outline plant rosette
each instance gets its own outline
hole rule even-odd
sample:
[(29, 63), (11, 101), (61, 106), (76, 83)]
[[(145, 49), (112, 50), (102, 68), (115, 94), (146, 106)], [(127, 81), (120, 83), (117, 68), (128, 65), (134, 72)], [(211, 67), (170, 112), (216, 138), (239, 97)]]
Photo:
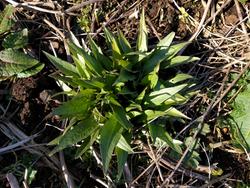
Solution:
[(77, 143), (81, 145), (76, 152), (76, 157), (79, 157), (95, 143), (99, 144), (104, 174), (109, 170), (113, 152), (117, 156), (118, 177), (121, 176), (124, 165), (127, 160), (128, 154), (133, 153), (131, 143), (142, 135), (150, 135), (154, 144), (159, 143), (159, 140), (163, 141), (171, 150), (180, 155), (182, 154), (182, 149), (179, 142), (174, 141), (171, 136), (166, 130), (165, 125), (169, 122), (178, 120), (182, 121), (189, 118), (175, 107), (185, 104), (195, 92), (191, 90), (194, 84), (190, 75), (182, 73), (178, 73), (174, 74), (167, 71), (173, 69), (177, 66), (192, 62), (199, 59), (195, 57), (177, 55), (179, 51), (188, 44), (187, 42), (176, 44), (172, 44), (175, 35), (173, 32), (168, 35), (157, 44), (154, 49), (148, 51), (147, 38), (147, 30), (143, 10), (140, 20), (140, 27), (136, 46), (134, 49), (120, 31), (117, 36), (113, 35), (108, 29), (104, 28), (106, 41), (109, 48), (108, 53), (104, 53), (91, 37), (88, 37), (90, 49), (83, 49), (73, 34), (68, 44), (74, 64), (69, 63), (45, 52), (48, 58), (60, 72), (52, 76), (66, 88), (64, 94), (68, 95), (69, 100), (54, 110), (54, 114), (59, 115), (63, 118), (70, 119), (69, 124), (62, 135), (48, 144), (53, 145), (57, 145), (50, 154), (52, 155), (65, 148), (70, 147)]

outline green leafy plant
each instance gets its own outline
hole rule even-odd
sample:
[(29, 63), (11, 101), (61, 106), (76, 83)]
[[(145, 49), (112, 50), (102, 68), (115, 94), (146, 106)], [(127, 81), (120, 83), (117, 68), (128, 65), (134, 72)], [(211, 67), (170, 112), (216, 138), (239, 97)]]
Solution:
[(250, 124), (249, 126), (250, 118), (249, 114), (250, 108), (250, 84), (247, 84), (245, 90), (237, 95), (237, 96), (233, 104), (233, 110), (231, 114), (230, 115), (229, 122), (231, 130), (233, 143), (235, 146), (248, 152), (250, 151)]
[(179, 144), (175, 143), (170, 135), (166, 130), (166, 126), (177, 120), (182, 121), (189, 118), (175, 107), (184, 103), (191, 97), (194, 92), (190, 89), (194, 84), (191, 80), (192, 76), (180, 72), (174, 73), (172, 72), (176, 66), (198, 60), (196, 57), (182, 56), (176, 55), (187, 43), (172, 44), (175, 34), (171, 33), (159, 42), (154, 49), (148, 51), (147, 40), (147, 30), (143, 11), (140, 21), (140, 26), (136, 48), (135, 50), (126, 39), (123, 34), (119, 31), (118, 36), (114, 36), (108, 29), (104, 28), (105, 36), (109, 49), (106, 54), (101, 49), (93, 40), (90, 36), (89, 41), (90, 50), (83, 49), (73, 35), (69, 43), (71, 54), (74, 61), (74, 65), (53, 56), (45, 52), (49, 60), (62, 72), (52, 76), (72, 90), (65, 92), (70, 99), (54, 110), (54, 113), (70, 120), (69, 124), (62, 135), (50, 142), (50, 145), (57, 145), (50, 154), (52, 155), (66, 147), (70, 147), (77, 143), (81, 145), (76, 152), (76, 157), (79, 157), (95, 143), (99, 144), (104, 173), (107, 173), (113, 152), (117, 155), (118, 179), (122, 173), (122, 170), (129, 154), (133, 152), (131, 144), (135, 140), (146, 135), (150, 135), (155, 144), (159, 139), (168, 145), (171, 149), (177, 153), (182, 154), (182, 149)]
[(15, 23), (12, 17), (13, 17), (14, 9), (11, 5), (7, 5), (4, 10), (0, 14), (0, 37), (3, 38), (2, 47), (3, 45), (4, 50), (0, 51), (0, 80), (6, 79), (12, 77), (22, 78), (31, 76), (41, 71), (44, 66), (37, 60), (21, 51), (20, 49), (24, 48), (28, 42), (28, 30), (24, 29), (20, 31), (15, 31), (11, 32), (11, 29)]

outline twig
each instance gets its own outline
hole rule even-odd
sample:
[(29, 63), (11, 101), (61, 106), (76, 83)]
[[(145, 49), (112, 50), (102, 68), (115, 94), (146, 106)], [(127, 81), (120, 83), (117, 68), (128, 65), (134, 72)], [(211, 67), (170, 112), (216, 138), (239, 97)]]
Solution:
[(73, 188), (75, 187), (74, 182), (71, 177), (71, 175), (70, 175), (65, 162), (63, 151), (60, 151), (59, 154), (60, 161), (62, 170), (64, 177), (65, 180), (68, 188)]
[(241, 20), (243, 20), (243, 18), (240, 7), (238, 0), (234, 0), (238, 16), (241, 23), (241, 26), (244, 34), (245, 34), (247, 41), (249, 38), (250, 37), (246, 34), (248, 33), (246, 27), (245, 23)]
[(90, 1), (85, 1), (79, 4), (69, 8), (65, 10), (65, 13), (68, 13), (76, 11), (82, 8), (87, 5), (98, 2), (101, 2), (105, 0), (88, 0)]
[(15, 7), (20, 7), (25, 9), (38, 11), (41, 12), (53, 14), (57, 14), (61, 15), (64, 13), (60, 11), (57, 11), (46, 9), (31, 5), (28, 3), (19, 3), (13, 0), (4, 0), (7, 2), (11, 4)]
[(189, 40), (191, 42), (199, 35), (203, 28), (205, 28), (205, 27), (204, 23), (208, 12), (210, 9), (211, 4), (213, 0), (208, 0), (207, 4), (206, 5), (206, 9), (204, 11), (202, 18), (196, 31)]
[(9, 183), (11, 188), (20, 188), (18, 182), (16, 178), (12, 173), (8, 173), (6, 176), (7, 179)]

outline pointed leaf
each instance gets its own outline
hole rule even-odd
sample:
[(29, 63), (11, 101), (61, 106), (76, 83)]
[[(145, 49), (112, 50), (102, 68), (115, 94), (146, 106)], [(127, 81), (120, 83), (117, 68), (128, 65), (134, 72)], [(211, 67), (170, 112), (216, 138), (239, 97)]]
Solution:
[(73, 117), (77, 115), (81, 115), (83, 117), (87, 115), (87, 113), (92, 105), (94, 104), (94, 101), (91, 99), (92, 95), (92, 91), (88, 94), (79, 94), (74, 97), (70, 100), (62, 104), (62, 105), (55, 109), (53, 113), (59, 115), (63, 117)]
[(133, 126), (129, 120), (128, 119), (126, 115), (126, 113), (124, 109), (122, 108), (124, 107), (113, 105), (112, 106), (113, 112), (115, 117), (120, 124), (126, 129), (131, 129)]
[(117, 147), (118, 147), (123, 150), (129, 153), (129, 154), (133, 153), (133, 151), (131, 147), (127, 142), (125, 138), (121, 135), (119, 142), (117, 143)]
[(94, 117), (91, 116), (86, 119), (81, 121), (76, 125), (74, 126), (69, 130), (61, 137), (59, 141), (59, 145), (55, 148), (53, 150), (50, 154), (51, 155), (63, 149), (79, 142), (88, 137), (94, 132), (98, 129), (98, 124), (95, 120)]
[(166, 142), (169, 147), (177, 152), (177, 153), (182, 154), (182, 149), (181, 151), (180, 145), (179, 147), (176, 143), (175, 145), (172, 138), (164, 128), (160, 125), (156, 125), (150, 124), (149, 127), (150, 134), (153, 140), (153, 142), (156, 142), (156, 139), (159, 138), (164, 141)]
[(104, 55), (100, 47), (96, 44), (92, 38), (88, 35), (89, 42), (91, 50), (91, 51), (98, 62), (101, 62), (104, 67), (108, 70), (112, 70), (112, 63), (110, 59)]
[(155, 91), (149, 94), (149, 96), (147, 100), (148, 103), (152, 103), (156, 105), (160, 105), (161, 104), (165, 101), (169, 99), (173, 96), (178, 93), (188, 85), (186, 84), (182, 84), (182, 85), (166, 88)]
[(112, 155), (113, 151), (119, 140), (121, 136), (123, 129), (122, 127), (116, 119), (114, 115), (112, 115), (106, 122), (103, 127), (101, 131), (100, 140), (100, 148), (101, 156), (103, 164), (104, 172), (105, 173), (107, 172)]
[(181, 74), (178, 74), (173, 78), (169, 80), (170, 83), (175, 84), (179, 82), (185, 81), (185, 80), (193, 78), (191, 75), (187, 74), (179, 73)]
[(157, 47), (165, 48), (169, 48), (175, 36), (175, 34), (176, 33), (172, 32), (171, 33), (167, 35), (164, 39), (160, 40), (158, 44), (157, 43)]
[(162, 67), (164, 68), (168, 68), (177, 66), (188, 63), (196, 61), (200, 59), (201, 58), (189, 56), (177, 56), (173, 58), (168, 61), (169, 62), (163, 63)]
[(179, 118), (190, 119), (190, 118), (185, 115), (181, 112), (175, 108), (173, 107), (172, 107), (166, 111), (166, 115)]
[(100, 62), (99, 62), (85, 51), (85, 50), (75, 45), (74, 43), (70, 42), (69, 43), (69, 47), (72, 53), (74, 53), (78, 54), (83, 57), (84, 63), (85, 65), (86, 63), (86, 66), (96, 74), (100, 76), (105, 69), (102, 66)]
[(125, 164), (127, 160), (128, 156), (128, 152), (127, 152), (123, 150), (118, 147), (117, 148), (116, 146), (115, 151), (117, 158), (118, 168), (117, 166), (118, 170), (118, 173), (116, 177), (117, 181), (119, 181), (121, 177), (124, 167)]
[(123, 34), (119, 29), (118, 32), (118, 40), (124, 54), (125, 52), (126, 54), (132, 51), (131, 46)]
[(82, 156), (93, 144), (97, 139), (97, 138), (99, 135), (99, 130), (97, 130), (99, 129), (95, 130), (93, 134), (84, 140), (84, 141), (81, 145), (79, 149), (78, 147), (76, 154), (75, 153), (75, 158), (78, 158)]
[(139, 33), (137, 41), (137, 50), (143, 52), (147, 51), (148, 50), (147, 45), (148, 40), (147, 37), (147, 31), (145, 19), (145, 12), (143, 8), (142, 13), (140, 17), (140, 24)]
[(44, 52), (44, 53), (53, 65), (58, 69), (64, 74), (67, 76), (79, 77), (79, 75), (77, 71), (76, 67), (69, 63), (65, 61), (46, 52)]
[(119, 47), (116, 37), (106, 28), (104, 28), (104, 31), (106, 39), (108, 44), (112, 50), (113, 56), (116, 59), (122, 59), (121, 53), (121, 49)]

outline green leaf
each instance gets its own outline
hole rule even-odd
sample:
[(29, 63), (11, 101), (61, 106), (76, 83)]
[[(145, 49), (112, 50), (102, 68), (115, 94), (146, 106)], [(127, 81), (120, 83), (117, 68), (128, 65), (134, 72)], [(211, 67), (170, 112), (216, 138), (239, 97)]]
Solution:
[(91, 51), (98, 62), (101, 62), (104, 67), (108, 70), (112, 70), (112, 63), (110, 59), (104, 55), (100, 47), (96, 44), (92, 38), (88, 35), (89, 42), (91, 50)]
[(200, 59), (201, 58), (196, 57), (186, 56), (177, 56), (171, 59), (166, 63), (163, 63), (162, 67), (164, 68), (168, 68), (177, 66), (188, 63), (196, 61)]
[(113, 112), (115, 117), (120, 124), (126, 129), (131, 129), (133, 126), (129, 120), (128, 119), (126, 115), (126, 113), (124, 109), (123, 108), (123, 107), (115, 105), (112, 105)]
[(231, 126), (232, 136), (235, 146), (242, 149), (245, 148), (249, 153), (250, 149), (250, 84), (248, 84), (245, 90), (237, 95), (233, 105), (234, 108), (231, 114), (232, 119), (230, 122)]
[(175, 144), (174, 143), (172, 138), (168, 133), (163, 126), (159, 125), (150, 124), (148, 125), (150, 133), (150, 134), (152, 138), (154, 143), (155, 143), (157, 138), (159, 138), (165, 142), (166, 142), (169, 147), (177, 152), (177, 153), (182, 154), (182, 151), (179, 145)]
[(129, 154), (133, 153), (133, 151), (129, 144), (127, 142), (125, 138), (121, 135), (119, 142), (117, 143), (117, 147), (118, 147), (123, 150), (129, 153)]
[(106, 28), (104, 28), (104, 31), (107, 42), (109, 46), (112, 50), (113, 55), (114, 59), (122, 59), (121, 53), (121, 49), (119, 47), (119, 43), (118, 45), (117, 38)]
[[(73, 51), (71, 56), (73, 59), (80, 76), (83, 78), (90, 79), (90, 74), (89, 69), (88, 71), (83, 57), (79, 54), (74, 51)], [(72, 32), (69, 32), (70, 36), (70, 41), (80, 48), (81, 48), (81, 46), (78, 40)]]
[(191, 119), (185, 115), (181, 112), (180, 111), (173, 107), (172, 107), (167, 110), (166, 111), (166, 115), (178, 118), (190, 119), (189, 120)]
[(98, 129), (98, 124), (95, 120), (93, 116), (88, 117), (88, 118), (81, 121), (75, 125), (71, 127), (71, 129), (64, 133), (64, 135), (59, 139), (59, 143), (58, 146), (51, 151), (50, 155), (52, 155), (59, 151), (63, 149), (79, 142), (90, 136), (90, 135)]
[(7, 5), (4, 10), (0, 13), (0, 35), (10, 30), (14, 23), (13, 19), (12, 19), (14, 11), (14, 7), (10, 5)]
[(74, 43), (70, 42), (69, 43), (69, 47), (71, 52), (74, 53), (78, 54), (83, 57), (84, 63), (90, 70), (94, 73), (99, 76), (102, 75), (103, 71), (105, 70), (102, 66), (102, 64), (95, 59), (95, 58), (90, 55), (83, 49), (75, 45)]
[(123, 53), (127, 53), (126, 54), (131, 52), (132, 51), (131, 46), (123, 34), (119, 29), (118, 32), (118, 37), (119, 45), (120, 45), (123, 52)]
[(147, 30), (145, 20), (145, 12), (143, 8), (140, 18), (140, 24), (139, 33), (137, 41), (137, 50), (141, 52), (146, 52), (148, 50), (147, 43), (148, 42), (147, 35)]
[(75, 66), (74, 66), (68, 62), (65, 61), (46, 52), (44, 52), (44, 53), (53, 65), (58, 69), (64, 74), (67, 76), (72, 76), (78, 78), (79, 76), (78, 72)]
[(160, 117), (169, 116), (178, 118), (191, 119), (189, 118), (185, 115), (175, 108), (173, 107), (169, 107), (168, 109), (164, 110), (145, 110), (144, 113), (145, 117), (146, 115), (146, 119), (148, 122), (153, 121)]
[(179, 43), (171, 46), (170, 47), (168, 51), (167, 60), (170, 60), (171, 59), (180, 51), (186, 46), (190, 43), (188, 42), (181, 42), (183, 43)]
[(94, 102), (91, 98), (93, 94), (92, 92), (94, 91), (90, 90), (89, 89), (89, 93), (84, 93), (86, 94), (81, 93), (77, 95), (70, 100), (62, 104), (62, 105), (55, 109), (53, 113), (59, 115), (63, 117), (73, 117), (79, 115), (83, 116), (82, 117), (86, 116), (90, 108), (94, 103)]
[(142, 83), (142, 84), (147, 85), (149, 85), (151, 89), (154, 89), (158, 82), (159, 76), (158, 78), (159, 67), (160, 69), (159, 63), (154, 69), (153, 71), (149, 73), (143, 78)]
[(6, 36), (2, 43), (2, 45), (4, 48), (8, 48), (17, 49), (23, 48), (27, 45), (28, 41), (28, 31), (27, 29), (23, 29), (23, 30), (18, 32), (14, 32)]
[(20, 51), (12, 49), (5, 49), (7, 50), (0, 51), (0, 78), (3, 77), (8, 77), (15, 76), (19, 78), (23, 78), (31, 76), (41, 71), (44, 66), (44, 65), (40, 63), (35, 59), (27, 55)]
[(112, 155), (113, 151), (119, 140), (121, 136), (123, 129), (119, 122), (116, 120), (115, 115), (112, 115), (106, 122), (103, 127), (101, 131), (100, 140), (100, 148), (101, 156), (103, 164), (104, 172), (106, 174), (109, 167), (109, 165)]
[(157, 43), (157, 47), (164, 48), (169, 48), (175, 36), (175, 34), (176, 33), (172, 32), (171, 33), (167, 35), (164, 39), (160, 40), (158, 44)]
[(113, 85), (117, 85), (119, 83), (123, 83), (125, 84), (126, 82), (134, 80), (134, 79), (137, 77), (128, 71), (124, 69), (121, 69), (121, 71), (118, 78), (117, 79)]
[(77, 149), (75, 156), (75, 158), (78, 158), (82, 156), (93, 144), (97, 139), (97, 138), (99, 135), (99, 130), (97, 130), (99, 129), (95, 130), (93, 134), (84, 140), (85, 141), (81, 144), (80, 148)]
[(185, 80), (193, 78), (191, 75), (187, 74), (180, 73), (178, 74), (173, 78), (169, 80), (170, 83), (175, 84), (179, 82), (185, 81)]
[(186, 84), (182, 84), (182, 85), (166, 88), (161, 89), (153, 92), (149, 94), (149, 98), (148, 96), (147, 101), (149, 104), (151, 103), (155, 105), (159, 105), (163, 103), (165, 101), (169, 99), (182, 90), (188, 85)]
[(117, 166), (118, 170), (118, 173), (116, 177), (117, 181), (119, 181), (121, 177), (124, 167), (125, 163), (126, 163), (128, 156), (128, 152), (127, 152), (123, 150), (118, 147), (117, 148), (116, 146), (115, 151), (117, 157), (118, 167)]
[(103, 82), (103, 78), (102, 80), (97, 78), (96, 79), (94, 78), (90, 80), (80, 79), (75, 80), (76, 84), (77, 83), (84, 88), (95, 88), (93, 89), (97, 88), (101, 89), (105, 87), (105, 83)]

